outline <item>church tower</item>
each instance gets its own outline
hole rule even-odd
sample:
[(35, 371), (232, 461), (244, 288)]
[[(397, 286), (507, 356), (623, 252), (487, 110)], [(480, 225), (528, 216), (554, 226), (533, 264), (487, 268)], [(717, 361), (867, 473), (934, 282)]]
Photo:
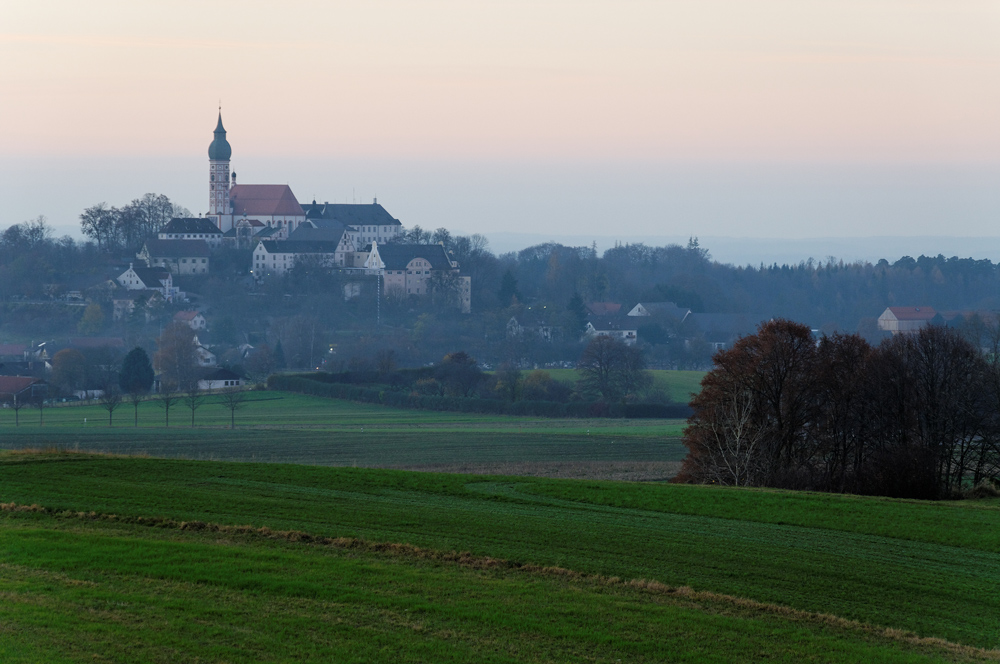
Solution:
[(217, 126), (214, 132), (214, 139), (207, 150), (210, 162), (210, 200), (209, 215), (216, 215), (221, 230), (223, 223), (223, 216), (230, 215), (230, 167), (231, 147), (226, 138), (226, 131), (223, 126), (220, 110)]

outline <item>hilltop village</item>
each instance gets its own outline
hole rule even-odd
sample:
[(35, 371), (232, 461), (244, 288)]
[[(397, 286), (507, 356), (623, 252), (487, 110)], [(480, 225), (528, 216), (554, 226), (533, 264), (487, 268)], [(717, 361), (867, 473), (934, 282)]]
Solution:
[(815, 337), (836, 332), (857, 332), (871, 342), (929, 325), (995, 327), (1000, 295), (997, 267), (989, 261), (925, 256), (875, 264), (807, 261), (796, 265), (745, 267), (718, 264), (694, 237), (686, 246), (618, 245), (599, 256), (596, 247), (572, 247), (548, 243), (496, 256), (482, 235), (459, 236), (442, 227), (432, 231), (406, 225), (379, 203), (300, 202), (290, 185), (238, 183), (221, 110), (208, 149), (207, 210), (195, 214), (159, 194), (147, 194), (119, 208), (101, 202), (80, 213), (83, 242), (54, 237), (44, 218), (11, 225), (0, 236), (0, 375), (51, 382), (53, 394), (93, 394), (103, 380), (100, 368), (115, 365), (129, 349), (141, 346), (156, 365), (167, 335), (182, 327), (189, 330), (190, 361), (205, 386), (243, 384), (276, 369), (364, 369), (389, 358), (395, 366), (426, 366), (460, 350), (484, 367), (565, 368), (576, 366), (589, 339), (605, 336), (640, 352), (646, 365), (655, 368), (708, 369), (713, 354), (777, 317), (809, 325)]

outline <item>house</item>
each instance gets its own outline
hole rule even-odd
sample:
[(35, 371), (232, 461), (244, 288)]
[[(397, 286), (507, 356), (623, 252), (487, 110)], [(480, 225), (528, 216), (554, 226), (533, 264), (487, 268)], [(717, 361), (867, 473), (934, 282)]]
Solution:
[(338, 243), (326, 241), (304, 242), (293, 241), (261, 240), (253, 251), (252, 272), (256, 280), (260, 281), (269, 276), (283, 275), (294, 267), (297, 260), (308, 258), (325, 267), (336, 267), (339, 247)]
[(193, 339), (193, 343), (195, 347), (196, 360), (199, 367), (215, 367), (217, 364), (217, 359), (215, 354), (213, 353), (206, 347), (201, 344), (196, 334)]
[(0, 376), (0, 402), (10, 403), (15, 401), (19, 403), (35, 402), (47, 398), (48, 390), (48, 385), (45, 381), (38, 378), (25, 376)]
[(24, 344), (0, 344), (0, 360), (24, 360), (27, 356), (28, 347)]
[(664, 319), (672, 319), (681, 324), (688, 315), (692, 313), (690, 309), (684, 307), (680, 307), (674, 303), (670, 302), (650, 302), (646, 303), (638, 303), (625, 315), (635, 317), (652, 317)]
[(168, 301), (172, 301), (174, 297), (182, 297), (179, 289), (174, 287), (171, 273), (163, 268), (135, 267), (131, 263), (129, 268), (116, 279), (117, 284), (127, 290), (156, 290)]
[(413, 244), (395, 244), (379, 245), (374, 241), (365, 251), (367, 255), (360, 267), (378, 271), (383, 277), (385, 296), (392, 297), (425, 296), (437, 289), (454, 287), (458, 308), (464, 313), (471, 312), (471, 277), (460, 276), (458, 263), (450, 259), (442, 244), (417, 245)]
[(240, 376), (228, 369), (222, 368), (217, 368), (204, 374), (198, 381), (197, 385), (199, 390), (208, 391), (237, 387), (242, 387), (242, 380)]
[(194, 330), (205, 330), (207, 327), (207, 322), (203, 315), (196, 311), (182, 311), (176, 313), (173, 318), (174, 321), (185, 323)]
[(402, 223), (393, 217), (374, 198), (372, 204), (332, 204), (325, 202), (319, 205), (315, 200), (310, 204), (302, 206), (309, 221), (314, 222), (332, 221), (347, 229), (355, 246), (362, 247), (374, 242), (382, 244), (395, 240), (402, 234)]
[(637, 341), (637, 329), (634, 320), (624, 316), (592, 316), (588, 317), (584, 334), (584, 338), (590, 338), (598, 336), (607, 336), (618, 339), (629, 345), (634, 345)]
[(913, 333), (930, 324), (938, 313), (931, 307), (919, 306), (917, 307), (889, 307), (878, 317), (878, 326), (880, 330), (889, 332), (894, 335)]
[(213, 219), (200, 218), (173, 218), (158, 231), (157, 240), (193, 240), (204, 241), (212, 248), (218, 248), (222, 241), (223, 233), (213, 221)]
[(168, 270), (175, 275), (203, 275), (208, 273), (211, 248), (208, 242), (202, 239), (147, 239), (136, 257), (145, 262), (148, 268), (162, 268)]

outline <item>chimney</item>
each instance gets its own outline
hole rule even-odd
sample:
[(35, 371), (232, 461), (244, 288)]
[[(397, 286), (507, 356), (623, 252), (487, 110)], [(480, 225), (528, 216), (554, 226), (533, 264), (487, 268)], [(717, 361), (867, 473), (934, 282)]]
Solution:
[(373, 198), (373, 205), (376, 205), (377, 203), (377, 197)]

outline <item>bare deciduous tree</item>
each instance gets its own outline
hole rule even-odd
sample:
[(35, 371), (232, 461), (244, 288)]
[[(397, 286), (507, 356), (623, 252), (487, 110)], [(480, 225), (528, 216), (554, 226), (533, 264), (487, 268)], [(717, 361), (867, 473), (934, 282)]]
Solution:
[(231, 429), (235, 429), (235, 412), (245, 407), (247, 399), (247, 393), (242, 390), (238, 387), (230, 387), (222, 390), (220, 394), (220, 403), (231, 412)]

